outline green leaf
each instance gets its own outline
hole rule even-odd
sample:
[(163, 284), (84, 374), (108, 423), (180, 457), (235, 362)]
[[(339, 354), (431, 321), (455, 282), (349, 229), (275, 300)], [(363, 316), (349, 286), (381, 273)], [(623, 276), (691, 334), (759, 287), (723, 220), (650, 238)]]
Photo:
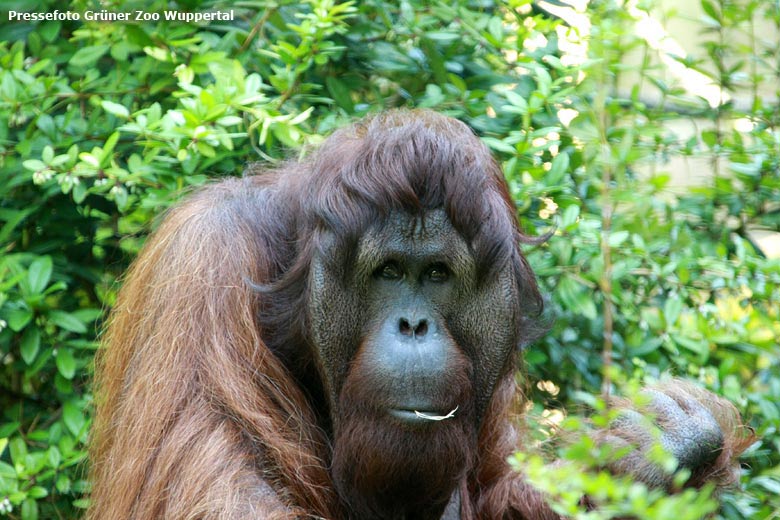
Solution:
[(760, 174), (761, 168), (761, 162), (746, 163), (734, 162), (730, 162), (730, 169), (736, 173), (751, 176), (756, 176)]
[(16, 480), (17, 474), (13, 466), (7, 463), (0, 461), (0, 479)]
[(20, 355), (27, 365), (31, 365), (37, 356), (40, 346), (40, 330), (35, 325), (27, 328), (20, 342)]
[(125, 119), (129, 118), (129, 110), (124, 106), (120, 104), (106, 100), (101, 101), (101, 107), (107, 112), (118, 117)]
[(709, 0), (701, 0), (701, 5), (704, 12), (716, 22), (720, 22), (721, 18), (720, 14), (713, 3)]
[(47, 164), (47, 165), (50, 164), (54, 157), (54, 151), (51, 145), (46, 145), (43, 150), (42, 154), (42, 158), (43, 162)]
[(661, 173), (662, 174), (657, 174), (651, 177), (649, 181), (652, 186), (658, 190), (660, 190), (664, 188), (668, 185), (671, 180), (671, 176), (669, 174), (665, 174)]
[(5, 243), (11, 235), (15, 228), (30, 214), (35, 210), (35, 207), (29, 207), (22, 210), (13, 210), (9, 208), (4, 216), (5, 224), (0, 229), (0, 243)]
[(483, 137), (482, 141), (494, 150), (511, 154), (517, 153), (515, 147), (505, 141), (491, 137)]
[(100, 168), (100, 160), (96, 157), (90, 153), (86, 152), (79, 153), (79, 158), (83, 161), (91, 166), (96, 169)]
[(118, 42), (111, 46), (111, 57), (118, 61), (123, 61), (127, 60), (130, 53), (133, 47), (128, 41), (124, 40)]
[(24, 462), (26, 457), (28, 453), (27, 447), (24, 440), (20, 437), (15, 437), (10, 440), (9, 445), (9, 450), (11, 461), (16, 465), (20, 465), (24, 466)]
[(40, 160), (36, 159), (29, 159), (31, 160), (26, 160), (22, 162), (23, 167), (31, 171), (38, 171), (42, 170), (46, 168), (46, 164)]
[(75, 402), (71, 400), (64, 403), (63, 408), (63, 421), (68, 429), (77, 439), (81, 434), (86, 422), (83, 411)]
[(49, 312), (48, 316), (51, 321), (61, 328), (74, 333), (85, 333), (87, 330), (85, 324), (73, 315), (64, 311), (54, 310)]
[(527, 114), (529, 109), (527, 100), (519, 94), (513, 91), (507, 91), (505, 94), (512, 107), (516, 107), (517, 108), (516, 112), (520, 114)]
[(552, 161), (550, 169), (546, 176), (545, 180), (548, 185), (554, 185), (560, 183), (569, 167), (570, 161), (569, 155), (566, 153), (559, 153)]
[(61, 454), (59, 450), (56, 446), (50, 446), (47, 453), (48, 457), (49, 466), (54, 469), (58, 468), (60, 464), (62, 459)]
[(82, 499), (78, 499), (73, 501), (72, 503), (74, 507), (82, 509), (86, 509), (89, 507), (90, 503), (89, 499), (83, 498)]
[(709, 352), (709, 347), (707, 341), (694, 339), (689, 337), (675, 334), (671, 335), (671, 337), (676, 344), (686, 349), (703, 357), (707, 356)]
[(16, 332), (20, 331), (29, 323), (33, 316), (32, 310), (25, 308), (11, 308), (7, 314), (7, 322), (10, 329)]
[(80, 204), (86, 199), (87, 191), (87, 187), (84, 183), (80, 183), (73, 186), (72, 193), (73, 199), (75, 203)]
[(740, 338), (736, 334), (728, 332), (717, 332), (710, 335), (709, 338), (710, 340), (719, 345), (734, 345), (740, 342)]
[(594, 320), (597, 316), (597, 309), (594, 300), (590, 294), (590, 290), (570, 277), (562, 277), (557, 288), (557, 293), (562, 302), (571, 312), (581, 314), (589, 320)]
[(705, 130), (701, 132), (701, 138), (704, 143), (710, 148), (714, 147), (717, 143), (718, 137), (717, 133), (713, 130)]
[(70, 64), (77, 67), (85, 67), (93, 64), (109, 50), (109, 45), (96, 45), (82, 48), (75, 52), (69, 61)]
[[(8, 423), (0, 424), (0, 439), (6, 438), (10, 436), (18, 430), (20, 426), (20, 422), (12, 422)], [(2, 451), (0, 449), (0, 455), (2, 455)]]
[(124, 187), (120, 187), (115, 190), (111, 191), (114, 195), (114, 199), (118, 209), (123, 211), (127, 207), (128, 201), (128, 192)]
[(580, 208), (577, 204), (573, 204), (565, 208), (561, 216), (561, 220), (560, 225), (563, 229), (567, 230), (575, 224), (576, 224), (580, 213)]
[(120, 136), (120, 132), (113, 132), (108, 138), (105, 142), (102, 151), (101, 160), (101, 164), (108, 160), (111, 156)]
[(630, 233), (625, 230), (620, 230), (610, 234), (608, 242), (610, 247), (618, 247), (629, 238)]
[(503, 22), (501, 18), (495, 16), (490, 18), (488, 25), (488, 29), (491, 36), (498, 42), (502, 42), (504, 39), (504, 35)]
[(102, 309), (92, 308), (82, 308), (72, 312), (71, 315), (75, 317), (80, 321), (86, 324), (91, 322), (99, 318), (103, 313)]
[(61, 493), (68, 493), (71, 489), (71, 481), (66, 474), (62, 473), (58, 475), (55, 486), (57, 490)]
[(21, 512), (21, 516), (22, 520), (38, 520), (38, 506), (36, 501), (32, 498), (28, 498), (22, 503)]
[(71, 349), (67, 348), (61, 348), (57, 351), (56, 360), (56, 365), (59, 372), (62, 376), (69, 380), (74, 377), (76, 369), (76, 362)]
[(683, 307), (683, 302), (678, 296), (674, 295), (667, 299), (664, 305), (664, 315), (667, 327), (671, 327), (677, 322)]
[(49, 68), (52, 62), (49, 58), (44, 58), (31, 65), (26, 71), (31, 75), (36, 75), (48, 68)]
[[(433, 72), (435, 81), (442, 86), (448, 82), (447, 71), (445, 64), (445, 58), (435, 43), (427, 38), (420, 38), (420, 45), (424, 52), (431, 70)], [(431, 86), (433, 86), (430, 83), (426, 88)]]
[(213, 147), (202, 141), (198, 141), (196, 145), (199, 152), (204, 156), (210, 158), (215, 157), (216, 153)]
[(339, 106), (349, 113), (354, 113), (354, 104), (351, 97), (351, 91), (342, 81), (337, 78), (329, 75), (325, 80), (328, 91), (338, 106)]
[(0, 81), (0, 97), (4, 97), (9, 100), (16, 100), (18, 89), (13, 77), (10, 73), (2, 75), (2, 81)]
[(47, 256), (42, 256), (33, 261), (29, 267), (28, 274), (29, 287), (32, 294), (38, 294), (44, 291), (49, 282), (53, 268), (53, 263), (51, 257)]
[(49, 495), (46, 489), (40, 486), (34, 486), (28, 490), (28, 497), (35, 499), (40, 499)]
[(47, 21), (40, 24), (37, 28), (38, 32), (46, 42), (51, 43), (53, 42), (59, 33), (61, 26), (61, 21)]
[(536, 67), (536, 77), (539, 93), (545, 97), (549, 96), (551, 91), (552, 79), (548, 71), (543, 67)]
[(216, 120), (216, 123), (221, 126), (232, 126), (241, 124), (244, 120), (240, 117), (236, 116), (226, 116)]
[(457, 40), (462, 37), (457, 32), (453, 31), (432, 31), (425, 33), (426, 37), (434, 41), (445, 43), (449, 43)]
[(135, 45), (142, 47), (155, 44), (153, 41), (148, 35), (142, 26), (131, 24), (126, 24), (123, 28), (127, 37), (127, 41)]

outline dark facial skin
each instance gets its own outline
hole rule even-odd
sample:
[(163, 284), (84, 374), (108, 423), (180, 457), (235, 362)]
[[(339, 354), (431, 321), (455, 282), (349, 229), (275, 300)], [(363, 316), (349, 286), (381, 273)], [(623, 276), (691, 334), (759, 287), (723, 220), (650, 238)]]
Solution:
[(515, 346), (511, 327), (513, 316), (509, 274), (504, 272), (477, 283), (478, 265), (466, 242), (452, 226), (443, 211), (431, 211), (422, 218), (398, 211), (361, 237), (356, 251), (336, 251), (334, 247), (326, 247), (323, 255), (314, 257), (310, 282), (310, 315), (319, 368), (329, 396), (334, 436), (334, 479), (340, 492), (364, 518), (439, 518), (463, 473), (470, 467), (481, 413), (501, 369)]
[(449, 332), (447, 323), (474, 274), (475, 267), (466, 245), (439, 212), (422, 221), (398, 215), (376, 233), (369, 234), (361, 244), (355, 264), (357, 276), (367, 283), (366, 297), (364, 301), (369, 317), (360, 354), (377, 385), (392, 390), (392, 397), (383, 399), (381, 405), (388, 415), (406, 426), (430, 422), (415, 413), (416, 411), (435, 416), (444, 416), (461, 405), (457, 400), (457, 389), (452, 388), (450, 379), (463, 355)]

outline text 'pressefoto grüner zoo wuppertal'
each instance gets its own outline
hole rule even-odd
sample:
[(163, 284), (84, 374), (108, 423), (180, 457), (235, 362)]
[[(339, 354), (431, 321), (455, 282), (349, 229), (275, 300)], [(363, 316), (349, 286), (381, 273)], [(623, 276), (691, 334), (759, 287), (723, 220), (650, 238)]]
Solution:
[(158, 21), (163, 20), (185, 22), (230, 21), (234, 20), (234, 14), (232, 9), (223, 11), (195, 12), (187, 12), (172, 10), (165, 10), (158, 12), (152, 12), (141, 10), (123, 11), (95, 10), (88, 10), (81, 13), (73, 11), (29, 12), (8, 11), (9, 21), (61, 21), (70, 20), (79, 21), (130, 22)]

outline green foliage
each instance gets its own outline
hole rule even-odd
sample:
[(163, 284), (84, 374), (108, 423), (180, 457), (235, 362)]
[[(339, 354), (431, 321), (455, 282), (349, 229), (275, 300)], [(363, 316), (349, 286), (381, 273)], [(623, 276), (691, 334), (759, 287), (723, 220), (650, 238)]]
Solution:
[[(15, 518), (76, 518), (88, 498), (85, 451), (91, 412), (90, 363), (120, 276), (140, 246), (154, 219), (186, 192), (212, 178), (239, 174), (250, 160), (271, 164), (302, 151), (347, 120), (385, 107), (412, 106), (433, 108), (468, 121), (500, 158), (529, 235), (555, 230), (550, 240), (527, 251), (556, 319), (552, 333), (526, 353), (531, 380), (552, 381), (532, 389), (536, 409), (547, 412), (584, 400), (597, 405), (599, 388), (625, 387), (625, 375), (655, 378), (666, 372), (688, 376), (738, 404), (762, 440), (748, 452), (742, 490), (725, 495), (720, 518), (771, 518), (780, 507), (780, 378), (778, 372), (780, 325), (780, 262), (761, 257), (746, 232), (753, 225), (779, 230), (780, 113), (762, 92), (779, 81), (777, 41), (767, 43), (754, 29), (759, 20), (780, 30), (778, 6), (761, 0), (703, 1), (703, 55), (674, 58), (711, 78), (721, 91), (714, 105), (694, 96), (664, 75), (659, 56), (634, 29), (644, 10), (595, 1), (589, 9), (593, 38), (579, 61), (564, 49), (564, 40), (577, 40), (577, 33), (527, 0), (438, 2), (373, 0), (368, 2), (250, 0), (245, 2), (133, 0), (121, 3), (121, 11), (234, 11), (234, 21), (201, 23), (165, 22), (13, 21), (0, 24), (0, 515)], [(709, 489), (670, 497), (603, 474), (586, 472), (597, 457), (584, 435), (555, 470), (528, 451), (516, 459), (522, 470), (568, 514), (582, 518), (606, 518), (629, 512), (641, 518), (702, 517), (714, 508)], [(668, 160), (682, 157), (707, 160), (714, 177), (702, 187), (672, 193)], [(15, 0), (12, 9), (42, 13), (91, 9), (89, 1)], [(676, 135), (666, 123), (691, 119), (703, 128), (689, 136)], [(583, 493), (593, 497), (603, 512), (585, 513), (578, 504)], [(742, 107), (731, 100), (747, 93), (751, 106)], [(572, 417), (564, 428), (584, 431)]]
[[(634, 28), (643, 15), (605, 1), (591, 4), (589, 17), (599, 35), (591, 41), (589, 59), (577, 68), (587, 74), (571, 96), (577, 115), (566, 127), (555, 128), (539, 155), (545, 173), (523, 168), (519, 175), (518, 200), (536, 200), (525, 213), (530, 229), (548, 229), (537, 223), (557, 211), (557, 236), (529, 255), (537, 273), (550, 292), (556, 321), (553, 331), (528, 358), (538, 379), (564, 383), (554, 401), (568, 402), (580, 388), (610, 390), (610, 374), (641, 374), (652, 379), (666, 372), (686, 375), (737, 403), (763, 441), (753, 446), (746, 457), (752, 478), (744, 478), (748, 493), (725, 494), (722, 518), (770, 518), (778, 511), (777, 401), (780, 276), (780, 260), (766, 260), (753, 246), (747, 230), (761, 225), (777, 231), (778, 169), (771, 166), (778, 158), (778, 149), (767, 151), (767, 142), (778, 142), (778, 112), (761, 109), (763, 101), (757, 95), (748, 110), (726, 102), (714, 108), (703, 99), (683, 98), (684, 90), (661, 79), (662, 70), (650, 58), (651, 50)], [(668, 160), (679, 156), (702, 157), (712, 166), (712, 183), (679, 194), (670, 189), (672, 174), (663, 170)], [(688, 138), (673, 134), (666, 122), (690, 120), (716, 128)], [(780, 20), (774, 7), (756, 1), (747, 6), (755, 15), (768, 14), (775, 24)], [(594, 492), (591, 480), (568, 477), (567, 484), (582, 495)], [(723, 99), (743, 93), (710, 71)], [(722, 20), (744, 29), (750, 20), (737, 8)], [(559, 178), (554, 163), (560, 153), (568, 153), (569, 169)], [(671, 516), (637, 506), (631, 512), (641, 517), (663, 518)], [(559, 477), (539, 484), (554, 497), (561, 490)], [(602, 511), (619, 512), (625, 501), (616, 494)], [(776, 82), (776, 76), (753, 76), (754, 83)], [(749, 130), (735, 129), (734, 120), (749, 120)], [(734, 57), (715, 52), (709, 59), (729, 60)], [(747, 52), (724, 43), (723, 47), (736, 54)], [(708, 507), (689, 507), (703, 517)], [(531, 120), (531, 128), (550, 124)], [(510, 172), (515, 156), (504, 163)], [(725, 66), (715, 62), (712, 70), (722, 70)], [(641, 84), (630, 85), (631, 73)], [(717, 170), (726, 163), (730, 171)], [(663, 508), (674, 503), (663, 499)]]

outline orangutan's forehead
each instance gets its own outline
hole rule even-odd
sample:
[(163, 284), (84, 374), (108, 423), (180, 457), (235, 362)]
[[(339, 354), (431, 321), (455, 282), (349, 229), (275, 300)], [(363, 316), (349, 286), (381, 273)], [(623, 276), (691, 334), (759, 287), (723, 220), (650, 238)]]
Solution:
[(464, 269), (468, 269), (474, 260), (466, 241), (450, 222), (443, 210), (434, 210), (421, 214), (398, 211), (392, 212), (382, 223), (369, 229), (359, 240), (356, 258), (358, 265), (370, 265), (381, 259), (408, 257), (444, 261), (453, 264), (459, 264)]

